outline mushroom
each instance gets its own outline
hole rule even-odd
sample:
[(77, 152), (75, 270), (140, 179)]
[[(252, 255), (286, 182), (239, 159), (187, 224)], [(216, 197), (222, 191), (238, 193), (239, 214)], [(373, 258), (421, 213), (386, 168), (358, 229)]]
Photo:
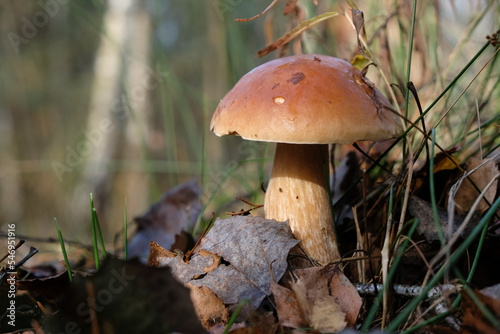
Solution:
[(347, 62), (330, 56), (309, 54), (291, 56), (270, 61), (254, 69), (242, 77), (234, 87), (220, 102), (210, 124), (211, 129), (217, 136), (238, 135), (247, 140), (277, 142), (273, 168), (265, 198), (265, 218), (281, 221), (288, 220), (295, 237), (302, 241), (301, 246), (309, 257), (325, 264), (340, 258), (336, 238), (327, 183), (329, 170), (328, 157), (328, 143), (349, 143), (361, 140), (383, 140), (399, 136), (403, 130), (400, 118), (393, 111), (390, 104), (377, 89), (363, 78), (360, 72)]

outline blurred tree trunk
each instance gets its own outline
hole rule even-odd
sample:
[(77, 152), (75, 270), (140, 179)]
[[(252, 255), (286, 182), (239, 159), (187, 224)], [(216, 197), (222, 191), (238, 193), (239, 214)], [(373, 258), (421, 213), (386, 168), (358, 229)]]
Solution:
[(151, 92), (157, 89), (163, 81), (157, 66), (150, 66), (151, 36), (151, 19), (146, 7), (146, 1), (134, 0), (133, 10), (128, 18), (127, 31), (127, 40), (125, 62), (125, 69), (126, 77), (124, 83), (130, 109), (122, 150), (127, 156), (142, 161), (142, 170), (119, 174), (125, 179), (117, 179), (117, 188), (123, 187), (122, 191), (115, 193), (113, 207), (120, 208), (124, 207), (124, 194), (126, 194), (129, 205), (130, 212), (143, 212), (151, 202), (149, 197), (150, 193), (149, 186), (153, 184), (147, 177), (152, 175), (148, 172), (149, 148), (149, 123), (151, 119)]
[(75, 216), (81, 218), (89, 215), (88, 193), (93, 193), (95, 205), (103, 222), (118, 218), (110, 217), (114, 193), (119, 199), (118, 207), (123, 207), (124, 193), (137, 194), (136, 198), (129, 199), (129, 203), (141, 203), (147, 200), (146, 182), (142, 173), (134, 173), (133, 181), (129, 174), (125, 179), (132, 190), (122, 188), (121, 180), (116, 178), (116, 168), (112, 161), (116, 159), (140, 158), (137, 153), (146, 132), (148, 102), (148, 90), (153, 84), (151, 69), (148, 65), (150, 24), (144, 1), (140, 0), (110, 0), (103, 21), (103, 32), (95, 60), (90, 107), (86, 129), (87, 137), (93, 146), (83, 169), (81, 182), (74, 192)]
[(5, 109), (0, 112), (0, 164), (2, 167), (2, 173), (0, 173), (0, 209), (2, 220), (3, 222), (8, 223), (14, 222), (23, 216), (24, 202), (24, 198), (21, 194), (21, 178), (20, 174), (16, 172), (14, 163), (17, 159), (14, 152), (13, 137), (14, 127), (10, 111)]

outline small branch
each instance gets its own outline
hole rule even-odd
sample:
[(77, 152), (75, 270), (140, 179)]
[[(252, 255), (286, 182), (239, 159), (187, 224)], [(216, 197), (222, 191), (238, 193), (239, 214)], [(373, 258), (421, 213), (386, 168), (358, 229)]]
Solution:
[[(432, 301), (438, 299), (446, 294), (459, 292), (463, 286), (459, 284), (444, 284), (442, 285), (438, 285), (431, 289), (427, 294), (427, 301)], [(408, 297), (412, 297), (419, 296), (424, 289), (424, 287), (415, 285), (406, 285), (394, 284), (392, 287), (395, 294), (402, 296)], [(355, 286), (358, 292), (362, 295), (375, 295), (377, 291), (383, 289), (383, 284), (361, 283), (356, 283)]]
[(265, 205), (260, 205), (254, 204), (244, 199), (237, 197), (235, 198), (240, 201), (241, 201), (246, 204), (252, 206), (252, 208), (245, 210), (242, 209), (241, 211), (237, 212), (227, 212), (225, 213), (232, 216), (237, 215), (246, 215), (250, 213), (252, 211), (259, 208), (261, 208)]

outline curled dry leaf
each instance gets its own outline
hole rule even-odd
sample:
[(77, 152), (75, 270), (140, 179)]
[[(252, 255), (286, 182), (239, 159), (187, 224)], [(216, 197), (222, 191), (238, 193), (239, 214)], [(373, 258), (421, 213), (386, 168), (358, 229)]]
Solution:
[[(352, 21), (355, 27), (357, 36), (358, 50), (359, 54), (363, 56), (368, 59), (370, 59), (372, 55), (367, 55), (366, 52), (367, 50), (364, 49), (360, 40), (361, 37), (365, 40), (366, 40), (366, 36), (364, 14), (362, 11), (353, 8), (351, 11), (352, 17)], [(362, 70), (361, 68), (360, 71)]]
[(203, 249), (201, 249), (198, 254), (204, 257), (208, 257), (207, 256), (211, 257), (213, 261), (211, 265), (207, 267), (206, 267), (202, 269), (206, 272), (209, 272), (213, 270), (218, 267), (219, 263), (220, 265), (221, 258), (220, 256), (210, 253)]
[(193, 280), (203, 276), (207, 273), (203, 268), (210, 268), (213, 264), (213, 259), (212, 257), (197, 255), (199, 256), (193, 256), (189, 263), (185, 263), (183, 256), (179, 256), (179, 255), (169, 251), (165, 251), (169, 254), (165, 256), (158, 256), (153, 262), (158, 263), (158, 267), (163, 267), (167, 266), (171, 269), (173, 274), (176, 279), (183, 283), (187, 283)]
[(198, 278), (218, 266), (220, 262), (220, 257), (203, 250), (200, 251), (200, 257), (198, 257), (189, 265), (184, 262), (183, 257), (178, 254), (169, 251), (163, 248), (154, 242), (151, 242), (151, 249), (148, 258), (148, 265), (156, 267), (161, 267), (167, 265), (171, 267), (174, 277), (181, 282), (186, 283), (186, 287), (191, 289), (190, 296), (197, 315), (202, 325), (206, 329), (210, 329), (216, 325), (222, 324), (226, 324), (228, 320), (228, 311), (220, 299), (215, 295), (213, 291), (205, 287), (199, 287), (187, 284), (188, 281)]
[(362, 304), (362, 300), (356, 289), (340, 270), (330, 265), (322, 268), (317, 267), (298, 270), (294, 271), (298, 278), (297, 282), (290, 284), (291, 290), (276, 284), (272, 286), (277, 308), (278, 315), (281, 325), (294, 328), (313, 327), (317, 330), (324, 332), (337, 332), (342, 330), (347, 326), (354, 327)]
[(218, 219), (200, 244), (199, 251), (192, 256), (190, 261), (186, 264), (180, 257), (162, 256), (150, 261), (151, 263), (156, 262), (161, 266), (169, 266), (177, 279), (193, 286), (205, 286), (214, 292), (230, 309), (236, 307), (242, 300), (246, 299), (250, 301), (240, 314), (240, 318), (244, 319), (259, 306), (262, 300), (271, 293), (271, 284), (272, 278), (279, 280), (285, 272), (287, 265), (286, 261), (289, 250), (300, 242), (293, 238), (288, 223), (249, 216), (234, 216), (227, 219)]
[(150, 245), (150, 251), (148, 256), (147, 263), (148, 266), (159, 267), (161, 258), (168, 257), (176, 257), (176, 254), (167, 250), (159, 245), (159, 244), (151, 240)]
[[(437, 153), (434, 158), (434, 166), (433, 171), (435, 182), (435, 190), (436, 194), (440, 194), (445, 188), (450, 180), (454, 179), (460, 176), (460, 174), (457, 168), (460, 164), (460, 160), (454, 155), (456, 152), (460, 151), (460, 147), (454, 146), (445, 151)], [(417, 169), (413, 178), (412, 184), (414, 194), (418, 194), (418, 196), (425, 199), (430, 196), (429, 169), (430, 171), (429, 160), (426, 164)], [(445, 183), (442, 186), (441, 183)]]
[(191, 246), (192, 238), (185, 232), (194, 226), (201, 209), (199, 198), (201, 190), (196, 180), (192, 180), (176, 187), (164, 193), (157, 202), (153, 204), (145, 214), (136, 218), (137, 226), (137, 230), (128, 243), (128, 254), (129, 258), (138, 257), (144, 260), (148, 254), (150, 245), (150, 241), (154, 241), (164, 248), (171, 250), (178, 249), (185, 251)]

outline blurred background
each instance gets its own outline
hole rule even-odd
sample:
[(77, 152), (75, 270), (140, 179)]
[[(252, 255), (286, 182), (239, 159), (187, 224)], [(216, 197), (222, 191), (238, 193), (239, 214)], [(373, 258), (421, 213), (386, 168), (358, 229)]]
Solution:
[[(56, 216), (66, 238), (91, 244), (89, 193), (93, 194), (105, 238), (109, 243), (122, 228), (126, 201), (128, 220), (143, 213), (166, 190), (194, 178), (201, 183), (201, 202), (208, 205), (202, 220), (210, 220), (211, 212), (222, 216), (237, 195), (262, 204), (261, 182), (267, 182), (273, 155), (273, 144), (247, 142), (235, 137), (218, 138), (209, 131), (209, 122), (218, 102), (240, 77), (258, 65), (275, 58), (300, 52), (327, 54), (350, 61), (357, 52), (356, 32), (350, 22), (352, 2), (330, 0), (299, 0), (291, 13), (283, 15), (286, 5), (292, 6), (295, 2), (282, 0), (262, 16), (247, 22), (235, 22), (236, 18), (249, 18), (260, 13), (270, 4), (271, 0), (55, 0), (25, 1), (5, 0), (0, 3), (0, 153), (0, 232), (5, 232), (7, 223), (16, 223), (16, 234), (43, 238), (57, 236), (52, 219)], [(424, 109), (486, 43), (486, 36), (498, 30), (500, 6), (497, 0), (431, 0), (418, 2), (410, 77), (417, 89)], [(367, 40), (380, 68), (394, 85), (399, 104), (405, 100), (397, 87), (405, 87), (412, 3), (406, 0), (356, 1), (358, 9), (364, 12)], [(498, 146), (498, 134), (499, 62), (484, 69), (440, 126), (438, 141), (445, 148), (460, 143), (466, 147), (476, 145), (477, 133), (467, 136), (480, 110), (480, 120), (491, 121), (493, 125), (482, 130), (491, 139), (484, 151)], [(430, 128), (471, 82), (496, 50), (490, 46), (447, 97), (439, 102), (426, 119)], [(329, 11), (342, 13), (315, 26), (281, 49), (259, 59), (257, 53), (304, 20)], [(376, 68), (370, 67), (368, 77), (387, 95), (387, 90)], [(412, 101), (409, 110), (409, 119), (418, 118), (418, 110)]]

